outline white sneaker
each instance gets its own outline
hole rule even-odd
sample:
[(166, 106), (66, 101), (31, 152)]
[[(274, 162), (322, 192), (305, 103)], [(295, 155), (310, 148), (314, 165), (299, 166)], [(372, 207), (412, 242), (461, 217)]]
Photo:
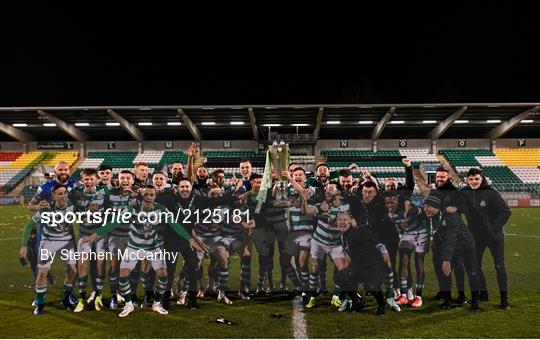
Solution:
[(401, 295), (400, 289), (394, 289), (394, 300), (400, 299), (399, 298)]
[(412, 288), (408, 288), (407, 293), (407, 299), (410, 301), (414, 300), (415, 297), (413, 293), (413, 289)]
[(119, 317), (121, 317), (122, 318), (127, 316), (134, 311), (135, 308), (134, 307), (131, 301), (129, 302), (127, 302), (119, 315)]
[(220, 302), (221, 302), (227, 305), (231, 305), (233, 304), (232, 301), (230, 301), (226, 295), (220, 291), (218, 294), (217, 301)]
[(184, 305), (186, 304), (186, 300), (187, 292), (185, 291), (180, 291), (179, 296), (179, 298), (176, 303), (179, 305)]
[(124, 303), (125, 301), (125, 300), (120, 293), (117, 293), (116, 295), (117, 299), (117, 303)]
[(87, 300), (87, 304), (91, 304), (94, 300), (96, 295), (96, 293), (97, 292), (93, 291), (92, 292)]
[(250, 300), (249, 292), (243, 291), (239, 291), (238, 296), (243, 300)]
[(155, 301), (152, 306), (152, 310), (158, 313), (163, 315), (168, 314), (168, 311), (164, 308), (160, 302), (156, 301)]
[(401, 309), (394, 299), (390, 297), (391, 298), (387, 298), (386, 301), (392, 310), (396, 312), (400, 312), (401, 310)]

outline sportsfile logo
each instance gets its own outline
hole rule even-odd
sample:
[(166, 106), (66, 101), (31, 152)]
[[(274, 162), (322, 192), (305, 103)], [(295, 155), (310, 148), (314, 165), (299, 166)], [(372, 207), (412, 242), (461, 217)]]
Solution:
[(193, 210), (187, 209), (178, 209), (176, 214), (170, 211), (154, 211), (146, 212), (142, 211), (135, 213), (128, 211), (108, 208), (102, 212), (91, 211), (79, 212), (42, 212), (40, 222), (53, 227), (63, 224), (84, 223), (96, 225), (100, 224), (103, 226), (109, 223), (128, 224), (134, 222), (144, 224), (180, 223), (184, 224), (199, 223), (233, 223), (238, 224), (244, 221), (250, 221), (249, 210), (243, 211), (239, 209), (228, 210), (214, 209)]
[(102, 212), (92, 211), (89, 210), (84, 212), (43, 212), (41, 215), (41, 223), (52, 226), (56, 226), (60, 224), (86, 223), (95, 225), (98, 224), (104, 225), (111, 223), (127, 224), (132, 222), (134, 214), (138, 223), (149, 223), (154, 224), (175, 222), (175, 215), (171, 212), (158, 211), (142, 212), (135, 214), (127, 211), (108, 208)]

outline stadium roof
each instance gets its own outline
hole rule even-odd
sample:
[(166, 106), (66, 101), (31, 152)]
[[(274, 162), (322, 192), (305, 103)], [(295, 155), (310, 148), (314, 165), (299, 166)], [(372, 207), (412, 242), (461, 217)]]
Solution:
[(301, 134), (312, 135), (318, 131), (318, 139), (371, 139), (422, 138), (537, 138), (540, 125), (540, 103), (426, 103), (422, 104), (352, 104), (266, 105), (191, 106), (126, 106), (50, 107), (0, 107), (0, 128), (4, 133), (0, 135), (0, 141), (23, 140), (53, 141), (88, 140), (217, 140), (228, 139), (249, 140), (253, 139), (266, 140), (270, 131), (282, 134)]

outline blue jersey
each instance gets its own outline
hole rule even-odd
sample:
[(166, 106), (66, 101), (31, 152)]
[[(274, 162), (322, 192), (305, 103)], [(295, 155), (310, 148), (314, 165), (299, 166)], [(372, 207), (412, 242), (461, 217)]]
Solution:
[[(34, 203), (38, 203), (43, 200), (45, 200), (50, 203), (52, 203), (52, 189), (59, 184), (56, 180), (52, 180), (40, 186), (39, 187), (36, 193), (33, 197), (32, 200)], [(66, 184), (63, 186), (67, 188), (68, 192), (75, 187), (75, 186), (77, 182), (73, 180), (68, 180)]]

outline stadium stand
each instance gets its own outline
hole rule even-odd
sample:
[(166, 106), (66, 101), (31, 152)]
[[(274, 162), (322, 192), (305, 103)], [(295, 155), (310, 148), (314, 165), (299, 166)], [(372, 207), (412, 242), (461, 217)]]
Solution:
[(510, 167), (515, 166), (532, 166), (536, 167), (540, 166), (540, 149), (497, 149), (495, 154), (505, 165)]
[(461, 178), (465, 177), (468, 170), (472, 167), (481, 168), (486, 176), (493, 182), (496, 188), (502, 191), (529, 191), (534, 192), (538, 191), (538, 185), (540, 182), (540, 170), (535, 166), (530, 164), (538, 164), (540, 159), (540, 151), (533, 149), (498, 149), (494, 154), (491, 150), (479, 149), (471, 149), (467, 150), (441, 150), (441, 154), (445, 157), (458, 173)]

